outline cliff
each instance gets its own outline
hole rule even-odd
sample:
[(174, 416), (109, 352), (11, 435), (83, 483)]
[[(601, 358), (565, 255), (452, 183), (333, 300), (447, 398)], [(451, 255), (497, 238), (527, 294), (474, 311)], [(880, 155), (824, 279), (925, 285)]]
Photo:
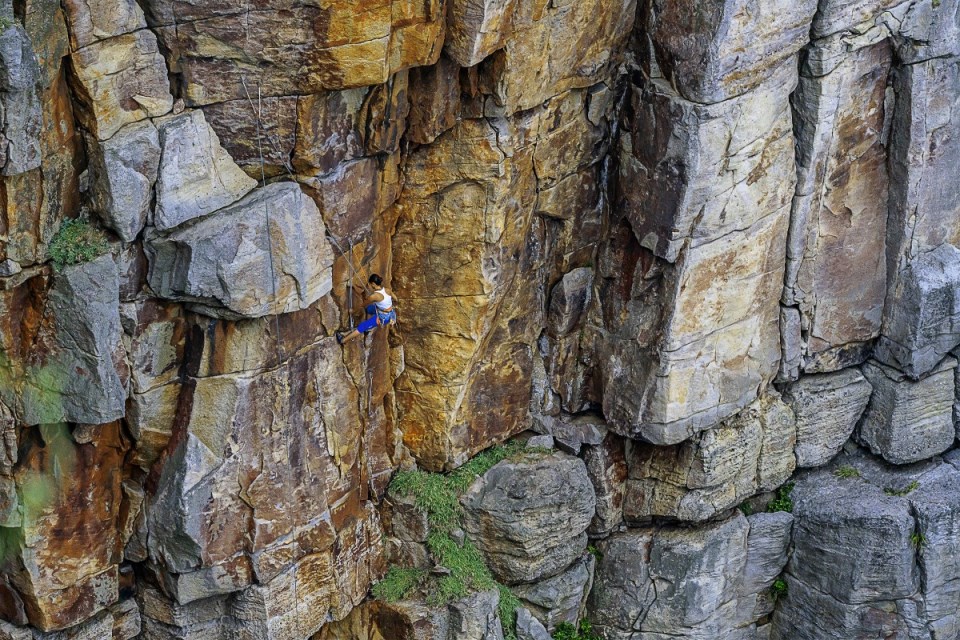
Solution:
[[(0, 0), (0, 640), (296, 640), (544, 640), (587, 619), (605, 640), (805, 640), (835, 639), (960, 640), (960, 132), (960, 2), (956, 0), (243, 0)], [(378, 272), (397, 301), (399, 323), (341, 348), (333, 336), (360, 319), (361, 286)]]

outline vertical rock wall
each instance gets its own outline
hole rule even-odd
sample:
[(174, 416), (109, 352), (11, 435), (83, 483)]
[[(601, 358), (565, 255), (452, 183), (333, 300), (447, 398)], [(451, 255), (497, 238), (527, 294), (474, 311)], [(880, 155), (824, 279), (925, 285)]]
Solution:
[[(535, 639), (585, 614), (607, 640), (847, 638), (958, 640), (960, 503), (956, 454), (960, 304), (960, 6), (957, 0), (709, 0), (464, 1), (0, 0), (0, 638), (251, 639), (498, 638), (497, 594), (474, 594), (437, 617), (429, 608), (368, 602), (368, 594), (403, 545), (382, 499), (398, 467), (449, 472), (482, 450), (531, 429), (561, 451), (533, 472), (501, 465), (470, 490), (468, 535), (524, 603), (518, 629)], [(340, 349), (332, 333), (357, 323), (363, 282), (376, 271), (397, 299), (400, 324)], [(565, 478), (579, 512), (561, 522), (546, 495)], [(762, 513), (764, 505), (788, 483), (796, 484), (795, 512)], [(522, 493), (520, 516), (497, 500)]]

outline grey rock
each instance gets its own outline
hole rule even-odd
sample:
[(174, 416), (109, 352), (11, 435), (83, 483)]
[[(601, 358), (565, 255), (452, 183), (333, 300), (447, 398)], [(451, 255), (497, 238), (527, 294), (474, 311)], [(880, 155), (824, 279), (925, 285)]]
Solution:
[(554, 448), (554, 437), (548, 434), (546, 435), (540, 435), (534, 436), (527, 440), (526, 445), (527, 448), (535, 448), (550, 449)]
[(826, 471), (821, 471), (799, 480), (792, 494), (794, 504), (793, 553), (787, 568), (790, 575), (805, 584), (846, 604), (859, 604), (910, 597), (919, 589), (919, 579), (911, 538), (914, 528), (909, 502), (903, 498), (886, 495), (880, 488), (855, 478), (839, 478)]
[(306, 308), (331, 290), (333, 254), (325, 235), (325, 227), (316, 206), (295, 183), (273, 183), (257, 190), (233, 206), (163, 236), (155, 234), (149, 238), (146, 248), (150, 264), (148, 282), (160, 297), (187, 301), (193, 309), (211, 316), (238, 319), (285, 313)]
[(121, 418), (124, 414), (126, 391), (120, 370), (122, 359), (121, 328), (119, 312), (119, 280), (116, 263), (111, 255), (107, 254), (87, 263), (66, 267), (56, 275), (46, 310), (52, 320), (52, 346), (44, 364), (35, 370), (23, 392), (23, 421), (30, 425), (63, 422), (102, 424)]
[(910, 64), (930, 59), (952, 55), (956, 56), (960, 51), (960, 6), (957, 0), (916, 0), (901, 4), (903, 8), (895, 18), (890, 20), (893, 37), (900, 58)]
[(504, 636), (500, 619), (498, 617), (499, 594), (497, 590), (493, 590), (473, 594), (450, 604), (449, 627), (448, 640), (503, 640)]
[(954, 371), (957, 361), (948, 357), (928, 376), (918, 381), (912, 381), (903, 373), (874, 361), (867, 362), (861, 370), (873, 387), (873, 393), (859, 427), (857, 437), (866, 446), (892, 463), (901, 464), (919, 461), (945, 451), (951, 447), (956, 437), (952, 414), (955, 390)]
[(530, 611), (525, 607), (519, 607), (517, 611), (516, 626), (517, 640), (552, 640), (552, 637), (540, 621), (532, 615)]
[(588, 552), (565, 571), (557, 575), (532, 584), (516, 586), (513, 590), (534, 616), (550, 631), (554, 630), (558, 624), (565, 622), (575, 626), (583, 615), (587, 599), (593, 580), (596, 559)]
[(856, 469), (860, 476), (839, 478), (828, 468), (800, 476), (794, 491), (794, 548), (786, 576), (788, 591), (774, 611), (770, 638), (781, 640), (860, 637), (929, 638), (954, 638), (959, 629), (955, 613), (960, 605), (960, 565), (956, 562), (960, 527), (958, 523), (960, 474), (956, 468), (939, 460), (907, 466), (895, 466), (861, 453), (843, 454), (836, 464)]
[[(596, 581), (590, 597), (589, 610), (598, 630), (606, 637), (626, 640), (683, 637), (704, 640), (720, 638), (754, 639), (754, 622), (765, 613), (756, 605), (761, 593), (782, 569), (789, 532), (789, 517), (777, 515), (765, 521), (759, 517), (754, 525), (738, 513), (729, 519), (695, 528), (675, 527), (644, 527), (613, 535), (599, 545), (603, 556), (598, 562)], [(751, 569), (751, 561), (759, 564)]]
[(153, 188), (157, 179), (160, 154), (159, 137), (155, 126), (150, 121), (128, 124), (107, 140), (99, 142), (92, 136), (87, 136), (87, 147), (90, 161), (91, 189), (95, 209), (105, 224), (115, 231), (122, 240), (128, 243), (134, 241), (146, 223), (153, 199)]
[(792, 411), (775, 395), (769, 394), (735, 417), (683, 444), (663, 447), (636, 442), (630, 443), (627, 458), (629, 476), (624, 504), (624, 516), (628, 522), (639, 523), (653, 517), (666, 517), (695, 522), (702, 522), (715, 517), (755, 494), (777, 488), (789, 478), (795, 467), (795, 426)]
[(575, 416), (567, 414), (562, 414), (558, 416), (535, 416), (534, 423), (538, 430), (552, 436), (557, 446), (566, 452), (575, 455), (579, 455), (584, 445), (600, 445), (608, 433), (606, 421), (601, 417), (587, 414)]
[(416, 505), (416, 498), (400, 496), (391, 492), (384, 501), (383, 508), (384, 525), (394, 536), (408, 542), (425, 543), (430, 531), (427, 513)]
[(847, 369), (833, 373), (805, 376), (785, 389), (783, 397), (796, 415), (797, 435), (796, 455), (798, 468), (815, 467), (825, 464), (838, 453), (852, 434), (871, 397), (872, 387), (857, 369)]
[[(807, 373), (829, 372), (865, 361), (873, 340), (879, 334), (886, 291), (886, 262), (878, 257), (884, 256), (888, 182), (885, 143), (888, 71), (893, 61), (890, 44), (884, 41), (857, 48), (852, 45), (843, 47), (844, 56), (828, 70), (804, 69), (792, 101), (796, 114), (798, 183), (791, 216), (784, 301), (798, 308), (804, 338), (801, 343), (801, 368)], [(827, 45), (819, 43), (811, 47), (810, 56), (824, 55)], [(855, 270), (859, 277), (853, 280), (848, 275)]]
[(495, 576), (507, 584), (536, 581), (559, 573), (583, 554), (587, 544), (586, 532), (595, 511), (595, 495), (583, 461), (560, 453), (528, 460), (500, 462), (474, 483), (462, 499), (465, 510), (465, 529), (470, 538), (484, 554)]
[(685, 99), (695, 102), (714, 103), (747, 93), (769, 78), (780, 64), (790, 59), (808, 42), (811, 21), (818, 5), (812, 0), (783, 3), (752, 4), (741, 0), (726, 0), (705, 6), (693, 0), (681, 0), (669, 3), (652, 3), (640, 17), (651, 40), (659, 69), (679, 90)]
[(156, 206), (153, 223), (160, 230), (170, 229), (192, 219), (205, 216), (234, 203), (251, 191), (257, 182), (243, 172), (222, 148), (216, 134), (207, 123), (202, 111), (196, 110), (159, 120), (158, 127), (162, 151), (156, 188)]
[(932, 371), (953, 348), (960, 344), (960, 250), (950, 244), (943, 244), (933, 250), (917, 256), (902, 273), (897, 274), (894, 287), (887, 298), (882, 333), (874, 355), (877, 360), (899, 369), (915, 380)]
[(20, 174), (39, 167), (41, 163), (40, 135), (42, 131), (42, 118), (38, 86), (40, 79), (39, 65), (28, 35), (22, 26), (15, 21), (0, 33), (0, 142), (0, 168), (3, 174), (8, 176)]
[(583, 458), (596, 495), (596, 511), (588, 533), (593, 536), (605, 536), (618, 527), (623, 522), (623, 505), (628, 472), (625, 454), (625, 442), (623, 438), (611, 433), (598, 445), (584, 446)]
[(13, 478), (5, 475), (0, 475), (0, 527), (17, 528), (22, 525), (21, 507), (16, 484)]
[(552, 290), (547, 315), (547, 327), (553, 336), (562, 336), (568, 334), (579, 325), (584, 312), (591, 299), (594, 275), (592, 267), (581, 267), (566, 273), (561, 280)]

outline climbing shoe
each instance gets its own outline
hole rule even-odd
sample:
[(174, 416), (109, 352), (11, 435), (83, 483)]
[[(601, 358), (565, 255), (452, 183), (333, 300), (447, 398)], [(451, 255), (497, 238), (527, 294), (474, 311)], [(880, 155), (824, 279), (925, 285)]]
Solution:
[(343, 345), (343, 339), (344, 337), (342, 333), (338, 330), (339, 331), (335, 331), (335, 337), (339, 345)]

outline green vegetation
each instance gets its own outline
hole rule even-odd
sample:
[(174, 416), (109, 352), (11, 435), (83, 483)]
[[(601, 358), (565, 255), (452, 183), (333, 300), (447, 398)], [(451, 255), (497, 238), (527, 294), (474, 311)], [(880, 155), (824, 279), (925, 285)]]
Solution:
[(908, 485), (900, 489), (886, 488), (884, 489), (884, 493), (889, 496), (902, 497), (907, 495), (919, 487), (919, 483), (917, 481), (913, 481)]
[(914, 549), (918, 551), (922, 549), (926, 544), (926, 539), (924, 535), (920, 532), (916, 532), (911, 535), (911, 543)]
[(50, 255), (57, 269), (94, 260), (107, 252), (108, 248), (106, 237), (98, 230), (82, 219), (69, 219), (64, 221), (51, 242), (49, 249)]
[(777, 496), (768, 504), (767, 511), (772, 513), (775, 512), (793, 512), (793, 502), (790, 496), (795, 486), (793, 482), (783, 485), (777, 492)]
[(586, 620), (582, 620), (578, 628), (571, 624), (566, 622), (561, 623), (556, 627), (552, 636), (554, 640), (603, 640), (603, 637), (593, 632), (592, 625)]
[(836, 477), (845, 479), (852, 478), (860, 477), (859, 471), (855, 468), (851, 466), (841, 466), (833, 472)]
[(427, 573), (423, 570), (397, 567), (391, 567), (387, 575), (373, 587), (373, 594), (375, 598), (388, 602), (395, 602), (401, 600), (421, 582)]
[(587, 548), (588, 553), (592, 554), (598, 561), (603, 559), (603, 554), (594, 544), (589, 544)]
[(738, 509), (742, 512), (744, 516), (749, 516), (754, 514), (755, 510), (753, 505), (749, 502), (744, 502), (739, 505)]
[(11, 19), (1, 16), (0, 17), (0, 33), (6, 32), (5, 31), (14, 25), (14, 23)]
[(776, 600), (786, 595), (788, 591), (788, 585), (786, 581), (782, 578), (778, 578), (773, 584), (771, 588), (772, 592), (772, 596), (774, 600)]
[(486, 565), (481, 553), (469, 539), (459, 543), (450, 535), (461, 526), (463, 511), (459, 498), (475, 480), (501, 461), (549, 451), (544, 449), (526, 448), (523, 443), (508, 443), (482, 452), (458, 469), (449, 474), (431, 473), (418, 470), (397, 473), (388, 490), (394, 495), (414, 499), (415, 504), (426, 513), (431, 530), (427, 540), (427, 546), (436, 563), (449, 571), (449, 575), (433, 576), (416, 569), (391, 568), (386, 577), (373, 588), (374, 597), (388, 602), (403, 599), (419, 589), (425, 593), (428, 604), (441, 605), (461, 598), (472, 592), (498, 589), (500, 593), (499, 613), (508, 640), (515, 638), (516, 609), (520, 606), (520, 601), (507, 587), (498, 583)]

